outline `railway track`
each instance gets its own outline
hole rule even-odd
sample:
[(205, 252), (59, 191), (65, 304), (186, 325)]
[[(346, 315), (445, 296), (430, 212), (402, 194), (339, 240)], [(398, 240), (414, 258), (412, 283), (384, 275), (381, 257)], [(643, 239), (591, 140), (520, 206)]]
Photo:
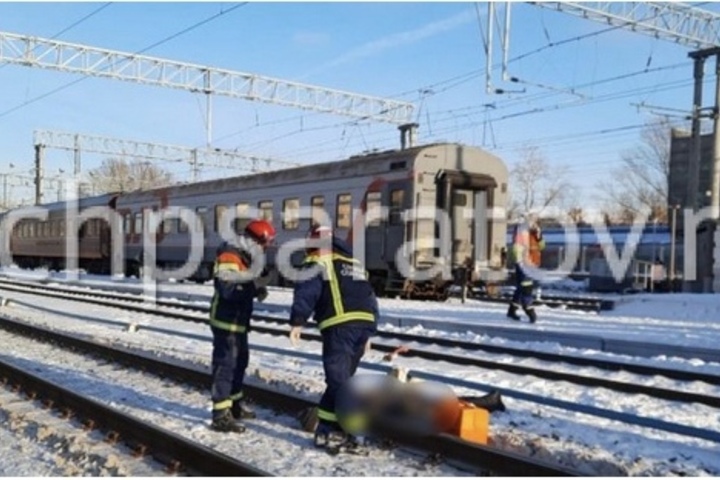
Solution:
[[(527, 375), (554, 381), (562, 381), (595, 388), (605, 388), (624, 393), (646, 395), (660, 399), (690, 403), (698, 403), (720, 408), (720, 398), (712, 395), (659, 387), (638, 383), (618, 381), (602, 377), (584, 375), (510, 363), (500, 360), (489, 360), (472, 354), (479, 352), (498, 355), (510, 355), (520, 358), (532, 358), (545, 361), (617, 372), (626, 372), (650, 377), (660, 376), (685, 382), (703, 382), (720, 386), (720, 375), (658, 367), (608, 360), (531, 351), (527, 350), (394, 332), (377, 331), (376, 337), (393, 342), (415, 343), (425, 347), (434, 345), (451, 349), (462, 349), (466, 354), (445, 353), (423, 348), (407, 348), (403, 355), (459, 365), (467, 365), (520, 375)], [(179, 311), (175, 302), (157, 302), (163, 309), (142, 304), (140, 299), (114, 296), (104, 292), (83, 294), (33, 289), (37, 292), (61, 298), (118, 308), (204, 324), (207, 318)], [(259, 333), (281, 336), (287, 335), (287, 329), (254, 323), (253, 330)], [(390, 355), (397, 350), (398, 344), (373, 341), (373, 349)], [(269, 323), (286, 324), (286, 319), (269, 316), (254, 315), (254, 319)], [(305, 340), (321, 342), (320, 334), (304, 331), (301, 336)], [(192, 305), (179, 308), (207, 314), (207, 307)], [(13, 287), (17, 291), (27, 291), (19, 287)]]
[[(504, 371), (512, 374), (530, 376), (555, 381), (562, 381), (595, 388), (606, 388), (622, 393), (646, 395), (657, 399), (702, 404), (716, 408), (720, 407), (720, 399), (715, 395), (678, 389), (649, 386), (642, 378), (636, 382), (615, 381), (602, 375), (583, 375), (559, 371), (553, 368), (540, 368), (509, 363), (502, 360), (494, 361), (467, 355), (451, 354), (418, 348), (410, 348), (408, 355), (433, 361), (439, 361), (462, 365), (470, 365), (494, 371)], [(686, 382), (703, 382), (720, 386), (720, 376), (709, 374), (627, 363), (538, 352), (532, 353), (499, 347), (491, 347), (493, 353), (516, 354), (522, 357), (535, 357), (542, 360), (614, 371), (624, 371), (646, 376), (661, 376)], [(641, 416), (621, 414), (613, 410), (590, 407), (522, 392), (500, 389), (505, 395), (545, 405), (576, 411), (640, 426), (647, 426), (672, 433), (687, 435), (712, 441), (720, 441), (720, 436), (715, 431), (688, 427)], [(159, 309), (138, 304), (137, 297), (133, 303), (124, 302), (120, 304), (106, 299), (109, 294), (102, 292), (103, 299), (91, 300), (84, 296), (79, 298), (74, 294), (68, 297), (72, 300), (77, 300), (161, 316), (204, 323), (206, 318), (172, 310)], [(472, 353), (474, 349), (485, 349), (482, 345), (477, 344), (385, 332), (384, 337), (396, 340), (400, 337), (405, 340), (439, 344), (445, 347), (464, 348)], [(495, 387), (435, 375), (419, 373), (420, 378), (438, 381), (457, 386), (486, 391)], [(260, 325), (256, 323), (253, 328), (256, 332), (274, 335), (286, 335), (286, 329)], [(394, 352), (396, 345), (375, 342), (373, 349), (384, 352)], [(289, 352), (255, 345), (253, 349), (285, 355)], [(319, 334), (304, 332), (302, 337), (308, 340), (319, 341)], [(275, 317), (262, 317), (263, 320), (280, 323), (284, 321)], [(297, 353), (289, 354), (314, 359), (312, 355)], [(363, 364), (365, 368), (378, 369), (379, 365)], [(68, 299), (65, 294), (50, 293)], [(389, 367), (380, 367), (380, 371), (386, 371)]]
[[(597, 297), (593, 297), (553, 295), (544, 295), (535, 299), (534, 303), (537, 305), (542, 305), (554, 308), (560, 308), (574, 310), (599, 312), (613, 310), (615, 306), (615, 301), (608, 299), (604, 299)], [(512, 295), (504, 294), (497, 296), (493, 296), (482, 293), (475, 293), (469, 297), (486, 302), (507, 304), (511, 301)]]
[(5, 361), (0, 361), (0, 384), (16, 393), (25, 393), (28, 402), (42, 402), (44, 408), (54, 408), (64, 419), (72, 418), (81, 422), (80, 427), (85, 430), (101, 430), (108, 442), (114, 443), (121, 441), (135, 454), (141, 456), (148, 455), (166, 466), (167, 472), (205, 476), (212, 475), (235, 476), (269, 476), (270, 474), (260, 469), (222, 454), (174, 433), (144, 422), (134, 417), (63, 387)]
[[(441, 457), (476, 472), (507, 476), (547, 476), (564, 476), (578, 474), (568, 469), (512, 453), (463, 441), (450, 435), (418, 435), (416, 431), (406, 430), (383, 430), (386, 438), (402, 445)], [(129, 368), (151, 372), (166, 381), (170, 380), (190, 384), (197, 388), (207, 389), (210, 383), (209, 374), (203, 369), (160, 360), (146, 353), (117, 348), (81, 339), (7, 318), (0, 318), (0, 327), (5, 330), (88, 355), (98, 356), (106, 361), (122, 364)], [(313, 404), (305, 398), (259, 386), (247, 385), (246, 394), (259, 405), (283, 412), (297, 412)], [(69, 397), (66, 390), (54, 398), (70, 400), (66, 407), (78, 412), (89, 413), (98, 410), (101, 420), (112, 413), (105, 412), (102, 405), (84, 406), (75, 395)], [(11, 380), (40, 395), (51, 388), (24, 375)], [(213, 460), (209, 453), (203, 461), (199, 456), (191, 468), (205, 474), (246, 475), (251, 473), (232, 473), (228, 470), (218, 471), (201, 470), (202, 464), (213, 465)], [(110, 431), (116, 431), (122, 427), (131, 431), (122, 435), (130, 435), (137, 427), (132, 420), (107, 420)], [(183, 466), (191, 470), (189, 454), (178, 456), (178, 449), (163, 454), (159, 458), (183, 458)], [(155, 438), (141, 433), (140, 439), (145, 439), (143, 445), (155, 445)], [(252, 474), (258, 475), (266, 472), (255, 469)], [(175, 443), (165, 440), (174, 449)], [(226, 468), (242, 468), (230, 466)]]
[[(463, 328), (478, 334), (520, 341), (545, 341), (578, 348), (594, 350), (613, 354), (643, 357), (654, 357), (668, 355), (668, 345), (648, 342), (639, 342), (586, 335), (544, 331), (528, 331), (510, 327), (463, 324)], [(422, 344), (436, 344), (444, 347), (457, 348), (532, 358), (550, 361), (561, 361), (579, 366), (591, 366), (616, 371), (620, 370), (649, 375), (656, 374), (680, 380), (692, 381), (692, 377), (682, 371), (652, 372), (641, 366), (634, 366), (629, 363), (607, 361), (589, 360), (585, 357), (573, 357), (502, 346), (497, 346), (400, 333), (380, 329), (378, 337)], [(64, 293), (77, 297), (84, 296), (110, 300), (119, 300), (152, 306), (172, 308), (180, 318), (197, 321), (191, 317), (186, 318), (181, 314), (182, 310), (207, 314), (209, 306), (159, 298), (150, 300), (143, 297), (137, 291), (125, 290), (122, 295), (101, 290), (79, 291), (75, 288), (56, 286), (50, 286), (29, 282), (19, 282), (0, 279), (0, 289), (23, 291), (20, 287), (54, 293)], [(709, 362), (720, 362), (720, 350), (674, 346), (672, 354), (678, 358), (699, 359)], [(255, 314), (253, 318), (270, 323), (286, 324), (285, 316), (290, 312), (287, 308), (264, 304), (257, 308), (274, 310), (272, 315)], [(380, 320), (392, 326), (403, 327), (421, 326), (432, 327), (432, 321), (403, 317), (383, 316)], [(714, 382), (711, 375), (707, 381), (700, 376), (696, 380)]]

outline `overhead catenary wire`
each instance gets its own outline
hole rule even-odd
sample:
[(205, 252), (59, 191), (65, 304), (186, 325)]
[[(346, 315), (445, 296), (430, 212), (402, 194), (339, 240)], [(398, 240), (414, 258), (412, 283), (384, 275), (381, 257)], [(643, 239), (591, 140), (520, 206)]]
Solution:
[[(211, 16), (153, 43), (133, 53), (137, 55), (145, 53), (152, 49), (164, 44), (176, 38), (231, 12), (248, 4), (248, 2), (236, 4), (226, 10), (222, 10), (218, 13)], [(56, 88), (36, 96), (21, 103), (15, 106), (0, 112), (0, 118), (4, 117), (14, 112), (69, 88), (81, 82), (86, 80), (91, 77), (84, 76), (66, 83)]]

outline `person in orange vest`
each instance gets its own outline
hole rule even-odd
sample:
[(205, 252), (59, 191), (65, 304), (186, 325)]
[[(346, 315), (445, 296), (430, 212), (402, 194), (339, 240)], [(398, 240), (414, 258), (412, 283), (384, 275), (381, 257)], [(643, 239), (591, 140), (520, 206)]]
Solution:
[(541, 257), (541, 252), (544, 248), (545, 244), (539, 225), (535, 222), (529, 225), (523, 222), (515, 227), (511, 252), (515, 265), (515, 290), (507, 314), (509, 318), (517, 321), (522, 320), (517, 313), (518, 308), (522, 308), (528, 316), (531, 323), (536, 323), (537, 317), (533, 304), (533, 291), (534, 283), (528, 270), (540, 267)]
[(248, 335), (253, 308), (253, 299), (263, 301), (267, 295), (266, 283), (269, 279), (269, 275), (253, 278), (250, 269), (257, 256), (261, 256), (272, 243), (277, 233), (273, 226), (268, 220), (259, 219), (249, 221), (242, 235), (230, 242), (223, 243), (218, 249), (214, 269), (214, 291), (210, 311), (210, 325), (213, 336), (211, 397), (212, 401), (212, 419), (211, 428), (216, 431), (242, 433), (245, 429), (240, 420), (255, 418), (254, 412), (245, 406), (243, 400), (243, 388), (245, 372), (248, 366), (249, 356)]

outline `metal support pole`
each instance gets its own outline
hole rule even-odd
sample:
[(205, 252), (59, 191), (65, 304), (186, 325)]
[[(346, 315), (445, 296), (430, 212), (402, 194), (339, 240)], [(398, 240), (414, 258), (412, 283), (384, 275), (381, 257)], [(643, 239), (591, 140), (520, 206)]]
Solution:
[(8, 176), (7, 172), (2, 174), (3, 178), (3, 208), (7, 210), (8, 209), (8, 205), (7, 184)]
[(711, 173), (711, 193), (710, 202), (712, 218), (716, 223), (720, 218), (720, 131), (719, 124), (720, 102), (720, 53), (716, 57), (716, 85), (715, 104), (713, 112), (714, 127), (713, 134), (713, 165)]
[(206, 144), (208, 151), (211, 147), (212, 141), (212, 95), (208, 92), (206, 92)]
[(81, 172), (81, 160), (80, 145), (79, 136), (77, 133), (74, 138), (74, 175), (77, 180)]
[(198, 153), (197, 149), (193, 149), (191, 159), (191, 168), (192, 182), (196, 182), (197, 181), (198, 173)]
[(487, 35), (486, 67), (486, 93), (492, 93), (492, 82), (491, 78), (492, 74), (492, 50), (493, 28), (494, 5), (493, 2), (488, 2)]
[(702, 107), (702, 87), (703, 71), (705, 56), (699, 56), (694, 59), (694, 94), (692, 112), (691, 145), (689, 158), (688, 175), (687, 205), (694, 213), (699, 206), (697, 201), (698, 197), (699, 173), (699, 169), (701, 153), (701, 124), (700, 111)]
[(44, 146), (40, 144), (36, 144), (35, 147), (35, 204), (38, 205), (42, 204), (43, 198), (43, 160)]
[(674, 291), (675, 264), (676, 252), (676, 221), (677, 215), (678, 205), (673, 205), (671, 208), (672, 211), (671, 216), (671, 240), (670, 263), (670, 269), (669, 273), (670, 287), (671, 291)]
[(502, 77), (504, 81), (508, 81), (509, 79), (508, 69), (509, 55), (510, 27), (511, 25), (510, 16), (512, 2), (505, 2), (505, 28), (503, 44), (503, 58), (502, 73)]

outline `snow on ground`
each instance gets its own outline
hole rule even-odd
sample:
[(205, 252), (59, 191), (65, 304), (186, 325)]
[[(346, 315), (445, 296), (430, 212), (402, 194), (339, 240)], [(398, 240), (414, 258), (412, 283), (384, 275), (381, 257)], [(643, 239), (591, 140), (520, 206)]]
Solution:
[[(443, 303), (380, 299), (381, 312), (386, 316), (434, 319), (434, 329), (385, 327), (433, 336), (451, 337), (575, 355), (607, 356), (624, 360), (628, 358), (541, 342), (521, 342), (483, 336), (473, 332), (473, 326), (499, 326), (526, 331), (553, 331), (668, 344), (667, 357), (651, 359), (633, 358), (633, 362), (704, 371), (720, 375), (720, 364), (673, 358), (673, 345), (715, 349), (720, 342), (720, 295), (668, 294), (641, 294), (621, 297), (614, 311), (595, 313), (539, 308), (540, 320), (536, 325), (506, 321), (504, 305), (469, 300), (465, 305), (455, 298)], [(513, 445), (521, 451), (531, 447), (558, 455), (563, 451), (587, 461), (586, 467), (599, 474), (667, 475), (671, 474), (720, 475), (718, 444), (626, 425), (592, 416), (571, 413), (510, 398), (505, 401), (510, 411), (493, 415), (492, 424), (493, 441), (500, 445)], [(210, 334), (204, 326), (111, 309), (58, 300), (43, 306), (37, 306), (37, 297), (7, 291), (7, 296), (21, 302), (4, 310), (46, 325), (152, 351), (206, 365), (210, 355)], [(685, 405), (599, 390), (589, 391), (582, 387), (473, 368), (439, 364), (416, 359), (398, 358), (395, 363), (416, 370), (477, 383), (481, 393), (491, 387), (525, 391), (632, 414), (644, 415), (716, 431), (720, 431), (720, 413), (715, 409), (699, 405)], [(318, 344), (306, 341), (297, 349), (291, 348), (286, 338), (252, 334), (250, 381), (265, 381), (316, 399), (324, 386)], [(157, 288), (165, 296), (207, 304), (212, 294), (212, 286), (184, 283), (164, 283)], [(272, 288), (267, 309), (272, 311), (291, 305), (292, 291)], [(135, 280), (112, 281), (105, 277), (84, 276), (82, 280), (101, 285), (142, 286)], [(687, 387), (693, 391), (720, 395), (717, 387), (701, 384)], [(647, 383), (672, 388), (678, 383), (667, 379), (650, 379)], [(366, 366), (379, 367), (381, 355), (374, 353), (366, 357)], [(500, 356), (487, 357), (531, 365), (543, 364), (534, 360), (518, 360)], [(566, 367), (570, 371), (589, 375), (610, 374), (575, 367)], [(637, 381), (636, 375), (610, 373), (615, 380)], [(128, 333), (125, 328), (131, 321), (142, 325), (137, 333)], [(54, 274), (51, 282), (63, 283), (62, 275)], [(457, 387), (458, 393), (479, 393)], [(291, 356), (298, 353), (305, 354), (304, 359)]]
[[(618, 422), (507, 398), (508, 412), (492, 414), (492, 438), (497, 445), (510, 445), (522, 452), (531, 449), (555, 456), (572, 456), (575, 460), (569, 463), (589, 473), (609, 475), (668, 475), (681, 472), (692, 475), (720, 475), (720, 458), (717, 454), (718, 444), (622, 424)], [(208, 365), (211, 347), (209, 330), (203, 325), (60, 300), (39, 306), (35, 295), (7, 292), (7, 296), (16, 300), (16, 304), (5, 308), (3, 312), (49, 326), (121, 344), (133, 346), (203, 365)], [(699, 405), (686, 405), (600, 390), (592, 390), (572, 385), (478, 369), (399, 357), (395, 363), (415, 370), (447, 376), (449, 382), (460, 379), (479, 384), (476, 391), (456, 387), (459, 394), (484, 393), (488, 386), (530, 392), (622, 412), (649, 416), (716, 431), (720, 430), (720, 417), (718, 410)], [(286, 338), (251, 334), (252, 351), (249, 381), (263, 381), (316, 399), (324, 387), (318, 343), (304, 341), (298, 349), (291, 348)], [(556, 328), (570, 322), (584, 329), (602, 320), (618, 324), (627, 318), (632, 328), (625, 327), (627, 338), (639, 338), (636, 329), (651, 328), (659, 338), (660, 328), (670, 331), (684, 327), (700, 336), (702, 331), (711, 336), (717, 334), (706, 317), (690, 315), (682, 295), (638, 297), (653, 310), (654, 297), (663, 302), (661, 308), (668, 316), (671, 309), (684, 312), (685, 316), (678, 319), (650, 317), (647, 322), (626, 312), (578, 313), (541, 309), (541, 325), (511, 324), (524, 329)], [(426, 316), (438, 319), (508, 325), (502, 305), (473, 302), (464, 305), (455, 301), (444, 304), (383, 299), (380, 304), (384, 314)], [(211, 289), (206, 286), (170, 284), (161, 286), (169, 291), (209, 295)], [(690, 296), (697, 303), (717, 312), (720, 302), (717, 296)], [(270, 293), (273, 303), (289, 305), (291, 292), (275, 289)], [(364, 372), (374, 371), (366, 368), (381, 366), (379, 353), (366, 356)], [(718, 387), (697, 384), (692, 389), (718, 395)], [(570, 367), (574, 372), (592, 375), (608, 373)], [(666, 379), (651, 379), (650, 383), (658, 382), (671, 389), (674, 382)], [(614, 379), (634, 380), (631, 374), (610, 374)], [(140, 329), (134, 333), (126, 331), (129, 323), (139, 323)], [(203, 394), (198, 394), (193, 401), (202, 409)], [(716, 373), (720, 373), (720, 365), (702, 365)], [(523, 360), (523, 364), (538, 365), (542, 362)], [(554, 345), (547, 348), (564, 351), (563, 347)], [(203, 423), (203, 417), (198, 414), (194, 421)], [(442, 330), (430, 334), (443, 335)], [(648, 360), (636, 359), (641, 364)]]

